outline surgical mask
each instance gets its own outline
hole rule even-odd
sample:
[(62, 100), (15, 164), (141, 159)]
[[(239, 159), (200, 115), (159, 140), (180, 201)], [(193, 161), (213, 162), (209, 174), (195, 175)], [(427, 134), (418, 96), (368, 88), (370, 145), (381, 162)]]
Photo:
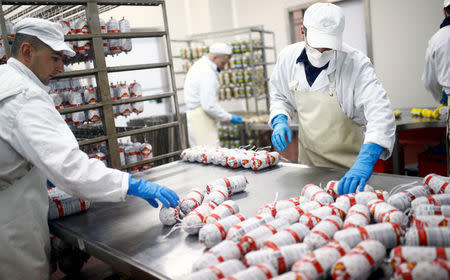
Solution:
[(311, 47), (308, 45), (306, 45), (306, 52), (308, 59), (311, 64), (312, 65), (317, 68), (320, 68), (327, 64), (335, 54), (335, 50), (329, 50), (322, 53), (316, 49)]

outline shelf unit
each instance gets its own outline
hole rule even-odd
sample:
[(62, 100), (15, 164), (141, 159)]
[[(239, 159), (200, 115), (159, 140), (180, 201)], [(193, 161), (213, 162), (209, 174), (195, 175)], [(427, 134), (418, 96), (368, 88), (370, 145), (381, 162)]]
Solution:
[[(230, 43), (237, 40), (251, 42), (248, 45), (251, 62), (247, 69), (251, 69), (255, 74), (255, 68), (259, 66), (263, 67), (263, 78), (258, 81), (264, 88), (264, 92), (259, 95), (249, 97), (246, 93), (244, 98), (237, 98), (245, 101), (245, 111), (239, 113), (260, 115), (269, 111), (270, 102), (269, 97), (269, 93), (268, 80), (269, 82), (268, 66), (275, 65), (276, 56), (275, 37), (274, 32), (265, 30), (263, 26), (248, 27), (205, 33), (195, 34), (190, 36), (186, 39), (171, 40), (174, 50), (178, 45), (179, 49), (186, 47), (189, 51), (188, 58), (182, 55), (175, 55), (174, 58), (183, 62), (188, 61), (192, 64), (195, 60), (192, 50), (194, 45), (207, 46), (214, 42), (221, 42)], [(261, 51), (261, 63), (253, 63), (255, 60), (255, 52)], [(265, 99), (265, 109), (261, 110), (257, 101)], [(267, 50), (273, 50), (273, 55), (268, 60), (268, 55)], [(186, 71), (176, 71), (175, 74), (182, 75), (186, 74)], [(250, 108), (250, 102), (254, 101), (254, 112)], [(259, 41), (260, 45), (251, 44), (252, 41)], [(183, 88), (178, 88), (180, 94)], [(236, 71), (240, 69), (244, 70), (244, 68), (236, 68)]]
[[(186, 146), (183, 127), (183, 123), (178, 104), (168, 26), (165, 0), (31, 0), (0, 0), (0, 26), (2, 34), (6, 34), (5, 20), (17, 21), (21, 18), (30, 16), (44, 18), (54, 21), (62, 19), (67, 20), (73, 19), (79, 16), (86, 16), (89, 34), (77, 35), (65, 35), (65, 41), (72, 41), (89, 40), (94, 53), (93, 62), (94, 67), (89, 69), (71, 71), (58, 75), (55, 79), (91, 76), (95, 76), (99, 98), (96, 103), (70, 108), (65, 108), (58, 110), (62, 114), (73, 113), (97, 108), (102, 109), (101, 119), (103, 126), (103, 135), (88, 139), (79, 141), (80, 146), (106, 141), (110, 168), (125, 169), (165, 159), (175, 159)], [(123, 38), (153, 38), (158, 37), (165, 40), (167, 61), (161, 62), (109, 67), (107, 66), (103, 48), (103, 40)], [(150, 69), (160, 68), (168, 70), (168, 82), (170, 91), (152, 95), (119, 100), (111, 100), (108, 73)], [(161, 8), (164, 29), (160, 31), (144, 32), (109, 33), (101, 33), (99, 14), (120, 6), (153, 6)], [(136, 127), (124, 129), (116, 127), (113, 112), (113, 106), (158, 99), (170, 98), (173, 103), (173, 118), (166, 123), (150, 126)], [(125, 165), (121, 165), (118, 138), (132, 136), (170, 128), (177, 128), (174, 139), (168, 138), (167, 142), (176, 141), (168, 145), (176, 148), (164, 154), (160, 154), (152, 158)], [(11, 55), (7, 35), (2, 37), (8, 59)], [(5, 4), (9, 6), (4, 9)]]

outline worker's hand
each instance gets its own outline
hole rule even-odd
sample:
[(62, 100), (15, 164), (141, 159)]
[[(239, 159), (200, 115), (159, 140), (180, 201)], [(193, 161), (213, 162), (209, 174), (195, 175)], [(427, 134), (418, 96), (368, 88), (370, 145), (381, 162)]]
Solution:
[(177, 206), (179, 199), (178, 195), (172, 190), (166, 187), (147, 181), (140, 179), (139, 180), (135, 179), (130, 175), (129, 178), (129, 188), (127, 192), (128, 195), (132, 195), (140, 197), (148, 201), (152, 206), (156, 208), (158, 207), (158, 202), (155, 200), (158, 199), (167, 209), (171, 206)]
[(448, 96), (445, 90), (442, 90), (442, 94), (441, 98), (440, 103), (441, 104), (447, 105), (448, 101)]
[(348, 170), (344, 177), (340, 181), (338, 187), (338, 193), (339, 195), (351, 193), (355, 193), (357, 187), (358, 185), (361, 192), (363, 190), (367, 180), (369, 179), (373, 171), (374, 166), (383, 151), (383, 147), (379, 146), (378, 144), (372, 143), (368, 143), (363, 145), (362, 146), (360, 152), (354, 164), (350, 170)]
[(243, 122), (242, 117), (241, 117), (237, 115), (232, 115), (231, 122), (231, 123), (236, 124), (242, 124)]
[(278, 114), (278, 115), (274, 117), (272, 121), (273, 131), (271, 139), (273, 145), (278, 151), (282, 151), (286, 149), (287, 146), (286, 137), (289, 143), (293, 142), (292, 141), (292, 133), (288, 125), (287, 116), (283, 114)]

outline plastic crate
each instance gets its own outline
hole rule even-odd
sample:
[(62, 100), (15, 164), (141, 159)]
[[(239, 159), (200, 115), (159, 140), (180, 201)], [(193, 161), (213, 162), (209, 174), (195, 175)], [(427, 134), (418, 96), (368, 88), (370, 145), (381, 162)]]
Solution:
[(419, 160), (418, 165), (419, 173), (419, 177), (424, 177), (428, 174), (433, 173), (444, 176), (447, 176), (447, 159), (446, 155), (434, 154), (432, 154), (428, 152), (424, 152), (424, 153), (419, 154)]

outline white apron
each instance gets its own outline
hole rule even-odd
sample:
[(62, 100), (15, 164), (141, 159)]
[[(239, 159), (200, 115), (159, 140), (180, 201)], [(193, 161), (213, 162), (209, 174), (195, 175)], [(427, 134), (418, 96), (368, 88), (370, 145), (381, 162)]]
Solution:
[(14, 181), (9, 187), (0, 190), (0, 205), (2, 213), (0, 216), (0, 279), (49, 279), (49, 274), (50, 241), (47, 217), (48, 217), (48, 195), (45, 182), (47, 181), (40, 173), (36, 167), (32, 167), (23, 177)]
[(349, 168), (353, 165), (360, 150), (363, 140), (363, 132), (361, 126), (346, 116), (339, 104), (335, 88), (335, 71), (329, 75), (329, 87), (319, 91), (310, 91), (311, 88), (307, 81), (303, 64), (296, 64), (294, 75), (297, 79), (290, 83), (290, 89), (295, 98), (297, 107), (299, 125), (298, 146), (299, 154), (298, 159), (299, 163), (313, 166), (337, 168)]
[(210, 116), (200, 106), (196, 108), (187, 111), (187, 118), (189, 139), (189, 143), (191, 147), (198, 145), (204, 145), (215, 146), (219, 145), (218, 127), (217, 122), (214, 118)]

